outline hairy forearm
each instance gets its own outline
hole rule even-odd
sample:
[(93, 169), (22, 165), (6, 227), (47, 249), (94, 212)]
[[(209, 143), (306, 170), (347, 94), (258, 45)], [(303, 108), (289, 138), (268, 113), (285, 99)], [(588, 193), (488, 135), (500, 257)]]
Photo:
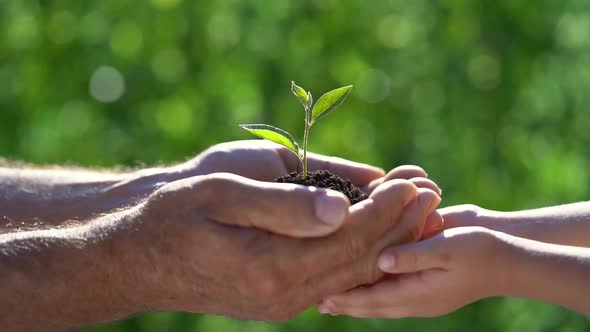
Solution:
[(512, 212), (507, 212), (485, 211), (480, 215), (480, 226), (487, 227), (517, 236), (550, 243), (577, 246), (590, 247), (590, 206), (590, 202), (583, 202), (579, 203), (537, 209)]
[(62, 331), (87, 325), (120, 319), (134, 312), (133, 303), (129, 300), (123, 285), (126, 268), (120, 259), (123, 249), (121, 244), (126, 242), (116, 240), (123, 234), (135, 212), (134, 210), (128, 210), (89, 222), (83, 226), (61, 229), (21, 232), (0, 235), (0, 323), (3, 331)]
[(550, 244), (521, 238), (511, 237), (506, 241), (509, 247), (507, 258), (509, 262), (507, 266), (511, 268), (509, 282), (504, 295), (532, 299), (555, 304), (574, 310), (586, 315), (590, 315), (590, 302), (587, 297), (590, 292), (590, 249), (588, 248)]
[(170, 176), (167, 169), (150, 169), (139, 171), (122, 173), (95, 172), (80, 170), (68, 170), (64, 169), (44, 170), (0, 168), (0, 234), (16, 229), (30, 229), (45, 225), (56, 225), (75, 220), (80, 221), (92, 218), (99, 214), (134, 204), (168, 181)]

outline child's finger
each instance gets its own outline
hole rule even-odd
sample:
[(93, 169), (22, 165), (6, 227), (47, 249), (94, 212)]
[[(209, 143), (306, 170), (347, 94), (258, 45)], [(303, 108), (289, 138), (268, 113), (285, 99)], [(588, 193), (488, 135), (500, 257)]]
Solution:
[(448, 255), (441, 250), (440, 246), (444, 241), (441, 234), (429, 239), (415, 243), (407, 244), (391, 247), (385, 250), (380, 254), (378, 263), (381, 270), (387, 273), (407, 273), (436, 268), (444, 268), (444, 263)]
[(404, 312), (404, 305), (411, 301), (407, 294), (420, 293), (415, 287), (420, 286), (414, 281), (418, 278), (414, 275), (409, 275), (398, 278), (380, 282), (372, 286), (356, 288), (341, 294), (333, 295), (325, 298), (318, 306), (318, 310), (322, 313), (345, 315), (357, 317), (388, 318), (393, 318), (402, 317), (408, 313)]
[(382, 309), (386, 303), (382, 303), (388, 295), (387, 293), (383, 293), (382, 286), (395, 281), (389, 281), (381, 282), (373, 286), (356, 288), (341, 294), (331, 296), (323, 300), (318, 306), (318, 312), (326, 314), (334, 314), (368, 318), (371, 317), (376, 317), (377, 311)]

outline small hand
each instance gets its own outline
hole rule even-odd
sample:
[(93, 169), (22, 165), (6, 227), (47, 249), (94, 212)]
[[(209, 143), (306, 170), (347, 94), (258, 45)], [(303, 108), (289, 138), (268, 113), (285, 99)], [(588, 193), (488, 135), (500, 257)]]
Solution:
[(345, 293), (326, 297), (318, 309), (325, 313), (339, 314), (362, 317), (400, 318), (407, 317), (432, 317), (446, 314), (477, 300), (496, 295), (506, 281), (502, 272), (510, 268), (503, 264), (501, 250), (498, 250), (500, 242), (499, 233), (482, 227), (462, 227), (446, 230), (432, 238), (416, 243), (392, 247), (383, 251), (379, 259), (379, 266), (384, 272), (396, 274), (387, 280), (383, 280), (371, 286), (353, 289)]
[(423, 220), (434, 210), (440, 201), (437, 194), (428, 189), (418, 189), (410, 181), (396, 180), (385, 182), (374, 189), (369, 199), (350, 207), (347, 199), (341, 193), (296, 185), (261, 182), (230, 174), (217, 173), (177, 181), (163, 187), (153, 194), (129, 224), (129, 234), (124, 237), (120, 256), (125, 273), (120, 276), (128, 282), (121, 289), (131, 290), (125, 296), (133, 301), (140, 311), (150, 310), (183, 311), (220, 314), (243, 318), (271, 320), (285, 320), (313, 305), (326, 295), (343, 291), (359, 285), (373, 283), (384, 275), (377, 267), (377, 254), (389, 244), (415, 241), (420, 234)]

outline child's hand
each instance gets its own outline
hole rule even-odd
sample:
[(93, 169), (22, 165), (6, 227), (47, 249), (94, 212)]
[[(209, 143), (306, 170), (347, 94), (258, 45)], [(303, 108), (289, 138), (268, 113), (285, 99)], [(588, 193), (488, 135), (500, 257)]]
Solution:
[(341, 314), (358, 317), (400, 318), (405, 317), (431, 317), (446, 314), (482, 298), (499, 295), (506, 278), (503, 271), (509, 269), (502, 260), (505, 255), (501, 245), (501, 233), (481, 227), (461, 227), (446, 230), (432, 238), (416, 243), (392, 247), (383, 251), (379, 259), (379, 266), (384, 272), (396, 274), (403, 273), (381, 281), (369, 287), (356, 288), (345, 293), (326, 297), (318, 308), (321, 313)]

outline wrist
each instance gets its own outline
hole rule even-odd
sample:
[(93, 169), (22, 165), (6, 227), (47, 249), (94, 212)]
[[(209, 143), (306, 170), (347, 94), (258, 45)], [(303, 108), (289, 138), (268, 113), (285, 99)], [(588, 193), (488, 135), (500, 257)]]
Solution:
[[(0, 266), (3, 273), (0, 276), (0, 307), (13, 318), (9, 323), (8, 330), (33, 330), (28, 317), (36, 317), (41, 321), (49, 322), (45, 330), (66, 330), (121, 319), (138, 311), (138, 306), (130, 300), (130, 294), (124, 287), (126, 273), (131, 267), (125, 265), (115, 244), (116, 236), (126, 224), (126, 214), (120, 213), (116, 215), (110, 215), (81, 226), (56, 229), (22, 232), (0, 235)], [(24, 298), (29, 299), (26, 306), (19, 302)], [(57, 322), (54, 317), (61, 317)]]
[(498, 231), (493, 231), (497, 239), (497, 245), (496, 249), (497, 253), (497, 263), (494, 269), (497, 273), (496, 278), (498, 281), (495, 291), (495, 296), (514, 296), (516, 290), (519, 286), (519, 280), (523, 280), (520, 277), (527, 268), (526, 259), (523, 259), (523, 246), (522, 241), (529, 241), (522, 238)]
[(480, 277), (483, 278), (485, 297), (504, 296), (512, 284), (513, 276), (515, 265), (515, 261), (513, 258), (513, 250), (510, 239), (510, 235), (487, 228), (481, 228), (486, 235), (478, 241), (483, 243), (484, 252), (477, 254), (485, 269)]
[(101, 191), (102, 197), (106, 205), (110, 206), (111, 209), (116, 208), (120, 208), (133, 205), (144, 199), (156, 190), (166, 184), (174, 180), (173, 172), (168, 168), (152, 168), (148, 169), (144, 169), (127, 174), (120, 180)]
[(145, 169), (122, 175), (118, 180), (105, 186), (93, 193), (76, 199), (76, 204), (62, 204), (63, 208), (63, 212), (60, 219), (64, 221), (73, 219), (80, 220), (89, 220), (101, 214), (124, 209), (129, 208), (138, 204), (159, 188), (170, 182), (172, 177), (168, 169), (164, 168), (153, 168), (151, 169)]
[(510, 212), (505, 212), (493, 210), (478, 207), (474, 212), (474, 219), (477, 226), (481, 226), (496, 231), (508, 233), (509, 228), (513, 224), (514, 218)]

